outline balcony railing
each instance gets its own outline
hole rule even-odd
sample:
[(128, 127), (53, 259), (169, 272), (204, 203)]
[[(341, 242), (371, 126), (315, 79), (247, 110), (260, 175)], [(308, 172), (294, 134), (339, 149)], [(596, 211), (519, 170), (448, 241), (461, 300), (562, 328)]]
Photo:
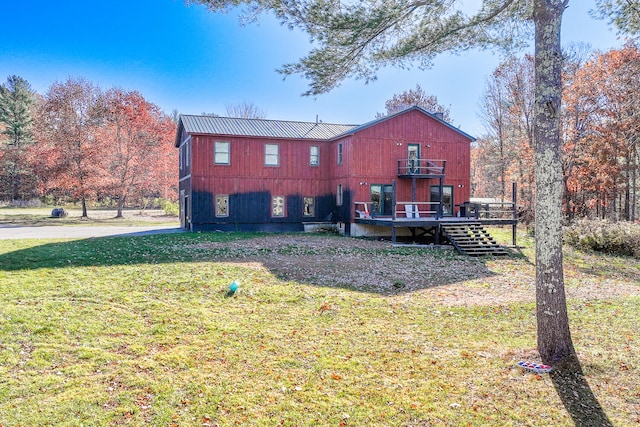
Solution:
[(403, 177), (410, 177), (412, 176), (425, 178), (438, 177), (443, 177), (445, 173), (446, 160), (416, 159), (402, 159), (398, 161), (398, 176)]

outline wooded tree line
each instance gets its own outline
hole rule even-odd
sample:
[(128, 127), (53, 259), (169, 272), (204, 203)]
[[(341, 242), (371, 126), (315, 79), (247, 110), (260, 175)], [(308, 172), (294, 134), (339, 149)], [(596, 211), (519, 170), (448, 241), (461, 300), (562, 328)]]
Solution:
[(158, 107), (144, 98), (140, 93), (116, 88), (105, 90), (81, 78), (70, 78), (66, 81), (53, 83), (44, 95), (36, 93), (27, 81), (17, 76), (9, 76), (5, 84), (0, 86), (0, 201), (42, 199), (55, 203), (81, 202), (85, 217), (87, 202), (109, 200), (117, 206), (119, 217), (126, 204), (141, 206), (145, 198), (177, 199), (177, 165), (173, 140), (175, 133), (175, 122)]
[[(640, 79), (640, 50), (638, 44), (629, 40), (623, 48), (602, 52), (590, 52), (583, 46), (574, 46), (566, 51), (563, 72), (563, 101), (561, 111), (561, 133), (563, 197), (563, 212), (566, 220), (585, 217), (634, 221), (638, 219), (638, 178), (639, 166), (638, 137), (640, 133), (640, 100), (637, 95), (637, 86)], [(533, 143), (534, 75), (534, 57), (527, 56), (507, 59), (489, 76), (481, 103), (482, 116), (489, 133), (478, 140), (472, 151), (472, 182), (474, 197), (488, 197), (511, 198), (511, 182), (518, 183), (518, 201), (524, 208), (525, 219), (532, 220), (535, 193)]]

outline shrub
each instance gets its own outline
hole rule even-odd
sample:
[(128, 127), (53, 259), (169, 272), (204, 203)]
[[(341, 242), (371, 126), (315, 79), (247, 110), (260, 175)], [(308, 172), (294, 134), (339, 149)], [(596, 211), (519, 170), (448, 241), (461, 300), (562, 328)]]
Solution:
[(640, 225), (627, 222), (622, 222), (614, 223), (603, 221), (597, 221), (583, 220), (575, 223), (565, 229), (564, 237), (566, 243), (580, 250), (589, 251), (601, 252), (613, 255), (631, 256), (640, 259)]
[(160, 204), (161, 209), (164, 211), (165, 215), (170, 216), (178, 216), (179, 214), (179, 204), (176, 202), (167, 199), (163, 199)]

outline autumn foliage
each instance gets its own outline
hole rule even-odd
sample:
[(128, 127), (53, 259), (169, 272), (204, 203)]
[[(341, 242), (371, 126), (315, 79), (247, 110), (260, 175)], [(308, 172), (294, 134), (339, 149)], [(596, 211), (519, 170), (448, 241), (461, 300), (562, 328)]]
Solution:
[(125, 206), (142, 206), (144, 198), (176, 199), (177, 168), (173, 144), (175, 124), (171, 118), (137, 92), (130, 92), (115, 88), (104, 91), (92, 83), (81, 78), (70, 78), (66, 81), (53, 83), (44, 95), (33, 94), (29, 107), (29, 140), (21, 144), (3, 144), (2, 155), (20, 149), (21, 166), (34, 178), (28, 191), (12, 192), (10, 199), (29, 198), (35, 196), (56, 202), (81, 202), (85, 217), (87, 203), (98, 201), (115, 204), (120, 216)]
[[(640, 71), (640, 51), (637, 44), (629, 41), (623, 48), (604, 52), (587, 52), (578, 48), (566, 53), (562, 117), (563, 182), (564, 186), (563, 210), (567, 220), (588, 217), (616, 220), (637, 220), (638, 156), (637, 144), (640, 133), (640, 102), (636, 94)], [(518, 182), (518, 201), (525, 219), (532, 219), (534, 194), (531, 121), (533, 105), (533, 58), (525, 57), (521, 59), (512, 58), (502, 63), (488, 79), (483, 100), (483, 117), (489, 133), (479, 139), (472, 152), (472, 171), (475, 197), (510, 198), (507, 182)]]

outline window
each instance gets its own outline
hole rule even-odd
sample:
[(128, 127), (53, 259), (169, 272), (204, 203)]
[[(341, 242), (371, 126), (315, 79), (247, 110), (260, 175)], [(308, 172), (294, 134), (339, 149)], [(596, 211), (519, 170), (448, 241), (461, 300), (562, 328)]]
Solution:
[(303, 216), (307, 217), (311, 217), (315, 216), (315, 201), (313, 197), (304, 197), (303, 200)]
[(216, 217), (228, 217), (229, 215), (229, 199), (228, 195), (216, 195), (216, 207), (215, 205), (216, 213)]
[[(443, 216), (453, 216), (453, 186), (447, 185), (443, 187), (443, 198), (442, 196), (443, 204)], [(431, 186), (430, 191), (431, 202), (439, 202), (439, 186)]]
[(272, 199), (272, 217), (284, 217), (285, 215), (285, 197), (283, 196), (273, 196)]
[(407, 144), (407, 150), (408, 158), (407, 162), (408, 174), (415, 174), (420, 172), (420, 144)]
[(319, 166), (319, 147), (317, 146), (310, 146), (310, 156), (309, 165), (312, 166)]
[(230, 164), (230, 142), (224, 142), (216, 141), (214, 144), (214, 164)]
[(336, 201), (337, 206), (342, 206), (343, 204), (343, 189), (341, 184), (338, 184), (337, 186)]
[(370, 212), (377, 215), (385, 216), (392, 215), (392, 185), (371, 184), (370, 189), (370, 199), (371, 205)]
[(337, 164), (340, 165), (343, 163), (343, 144), (341, 143), (339, 143), (337, 149)]
[(179, 151), (180, 169), (185, 169), (189, 167), (190, 159), (190, 148), (191, 136), (189, 136), (181, 143)]
[(279, 166), (279, 144), (265, 144), (265, 166)]

